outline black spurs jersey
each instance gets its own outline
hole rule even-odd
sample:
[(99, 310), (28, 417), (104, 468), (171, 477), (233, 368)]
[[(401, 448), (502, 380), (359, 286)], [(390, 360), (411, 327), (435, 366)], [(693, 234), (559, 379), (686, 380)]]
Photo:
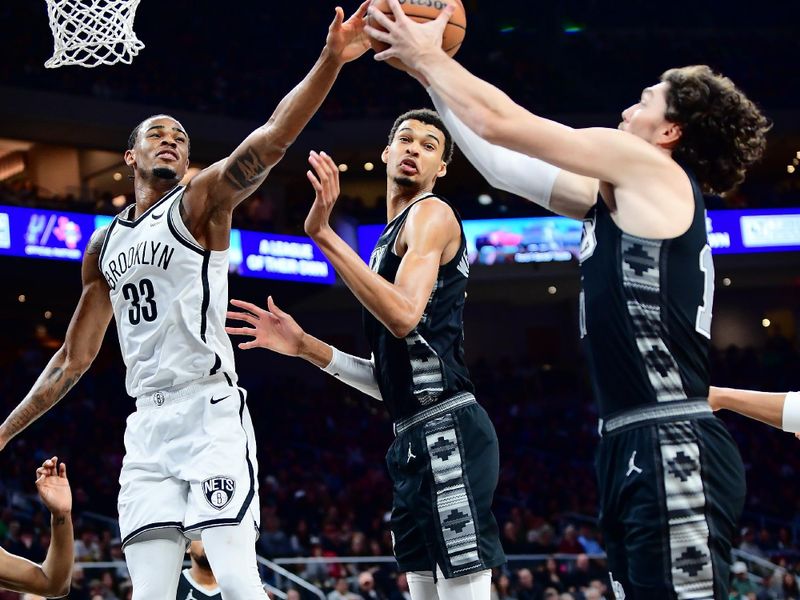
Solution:
[(181, 574), (178, 586), (176, 600), (222, 600), (222, 596), (219, 588), (208, 591), (198, 584), (192, 577), (189, 569), (184, 569)]
[(584, 220), (580, 257), (582, 286), (580, 298), (580, 329), (587, 351), (592, 380), (601, 418), (648, 404), (680, 400), (708, 398), (708, 354), (714, 285), (714, 267), (707, 235), (704, 198), (693, 175), (688, 173), (692, 186), (695, 206), (693, 219), (688, 230), (678, 238), (663, 240), (644, 239), (623, 232), (613, 221), (606, 203), (600, 199)]
[[(463, 313), (469, 270), (466, 242), (462, 226), (460, 247), (454, 258), (447, 264), (440, 266), (437, 279), (420, 322), (415, 329), (404, 338), (397, 338), (367, 310), (363, 310), (364, 329), (375, 360), (378, 384), (388, 411), (395, 421), (414, 415), (423, 408), (462, 392), (474, 392), (464, 358), (463, 343)], [(370, 259), (370, 268), (390, 282), (394, 282), (402, 258), (393, 253), (395, 243), (412, 206), (426, 198), (439, 197), (429, 194), (413, 202), (387, 225), (377, 242)], [(460, 225), (460, 218), (453, 208)]]

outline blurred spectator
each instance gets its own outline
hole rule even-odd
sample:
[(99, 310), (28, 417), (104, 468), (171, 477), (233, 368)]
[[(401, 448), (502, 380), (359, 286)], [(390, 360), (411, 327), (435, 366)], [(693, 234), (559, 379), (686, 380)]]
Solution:
[(522, 568), (517, 573), (517, 582), (518, 580), (516, 600), (539, 600), (542, 594), (542, 588), (539, 584), (535, 582), (533, 574), (529, 568)]
[(343, 577), (337, 579), (333, 592), (332, 590), (328, 595), (326, 600), (358, 600), (358, 597), (353, 594), (349, 591), (349, 585), (347, 579)]
[(516, 596), (514, 596), (512, 592), (511, 579), (505, 574), (501, 572), (494, 580), (492, 584), (492, 593), (491, 600), (517, 600)]
[(386, 597), (376, 589), (374, 575), (368, 571), (364, 571), (358, 575), (358, 585), (357, 594), (363, 600), (386, 600)]
[(603, 550), (600, 544), (596, 538), (596, 531), (591, 527), (584, 525), (580, 529), (580, 533), (578, 540), (582, 548), (581, 552), (591, 555), (596, 554), (602, 554)]
[(740, 550), (761, 558), (765, 558), (766, 556), (765, 552), (756, 543), (755, 530), (751, 527), (745, 527), (741, 529), (741, 542), (739, 546)]

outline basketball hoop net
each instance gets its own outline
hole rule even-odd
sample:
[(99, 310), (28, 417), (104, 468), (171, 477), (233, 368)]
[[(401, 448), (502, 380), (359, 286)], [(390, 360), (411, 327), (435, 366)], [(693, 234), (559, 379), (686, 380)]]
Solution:
[(48, 68), (55, 68), (67, 65), (74, 65), (92, 68), (101, 65), (112, 65), (119, 62), (130, 64), (132, 60), (144, 46), (133, 31), (133, 21), (140, 0), (46, 0), (48, 7), (49, 24), (54, 38), (54, 55), (44, 64)]

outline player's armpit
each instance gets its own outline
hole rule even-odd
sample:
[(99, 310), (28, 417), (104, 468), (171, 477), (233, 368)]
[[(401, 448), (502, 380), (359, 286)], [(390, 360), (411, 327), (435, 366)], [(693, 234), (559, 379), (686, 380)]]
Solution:
[(557, 214), (578, 220), (583, 219), (589, 210), (596, 204), (599, 190), (599, 180), (574, 173), (562, 169), (556, 177), (550, 197), (550, 209)]

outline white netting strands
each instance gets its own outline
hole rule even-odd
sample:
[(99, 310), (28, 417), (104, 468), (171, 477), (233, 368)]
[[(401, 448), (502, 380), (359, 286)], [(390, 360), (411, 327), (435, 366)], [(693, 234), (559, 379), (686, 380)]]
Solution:
[(134, 34), (133, 22), (140, 0), (46, 0), (48, 7), (49, 23), (54, 39), (54, 55), (44, 64), (48, 69), (68, 65), (77, 65), (91, 68), (100, 65), (111, 65), (119, 62), (130, 64), (132, 60), (145, 45)]

